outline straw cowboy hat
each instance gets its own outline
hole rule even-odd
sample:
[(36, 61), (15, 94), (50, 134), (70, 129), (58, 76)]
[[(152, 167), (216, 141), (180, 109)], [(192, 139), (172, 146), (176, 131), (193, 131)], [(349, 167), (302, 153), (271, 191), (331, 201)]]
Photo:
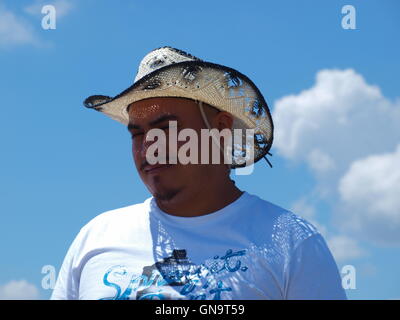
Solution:
[[(263, 158), (271, 165), (266, 156), (269, 152), (273, 141), (273, 123), (268, 106), (263, 96), (257, 87), (248, 77), (236, 70), (225, 66), (205, 61), (181, 50), (167, 46), (152, 50), (141, 60), (133, 85), (114, 97), (99, 95), (93, 95), (84, 100), (84, 106), (101, 112), (113, 119), (127, 125), (129, 121), (127, 106), (139, 100), (157, 97), (173, 97), (188, 98), (200, 103), (200, 109), (207, 124), (202, 107), (202, 103), (208, 104), (222, 111), (227, 111), (233, 115), (234, 120), (232, 129), (254, 129), (254, 135), (250, 138), (254, 139), (254, 163)], [(243, 167), (249, 164), (243, 160), (246, 156), (246, 143), (232, 147), (232, 164), (230, 168)], [(242, 138), (246, 141), (246, 131), (242, 130), (243, 134)]]

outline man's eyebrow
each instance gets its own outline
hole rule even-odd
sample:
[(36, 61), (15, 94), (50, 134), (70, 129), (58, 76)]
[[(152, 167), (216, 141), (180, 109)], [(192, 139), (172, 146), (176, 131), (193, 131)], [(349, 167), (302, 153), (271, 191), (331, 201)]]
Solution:
[[(175, 115), (171, 114), (164, 114), (155, 119), (150, 122), (149, 123), (150, 126), (154, 126), (163, 122), (168, 121), (175, 120), (179, 120), (179, 117)], [(128, 131), (135, 129), (140, 129), (142, 128), (138, 125), (131, 123), (129, 123), (127, 127)]]
[(149, 123), (150, 126), (152, 126), (156, 125), (165, 121), (178, 120), (179, 118), (178, 116), (171, 114), (166, 114), (162, 115), (157, 118)]

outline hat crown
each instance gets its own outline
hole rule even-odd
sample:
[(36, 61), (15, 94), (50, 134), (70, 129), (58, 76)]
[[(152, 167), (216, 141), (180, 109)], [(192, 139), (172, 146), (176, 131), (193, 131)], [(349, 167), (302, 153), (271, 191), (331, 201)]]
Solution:
[(156, 70), (169, 65), (186, 61), (202, 61), (202, 60), (194, 56), (179, 49), (174, 48), (172, 47), (166, 46), (155, 49), (150, 52), (144, 57), (140, 63), (137, 73), (135, 77), (134, 82), (136, 82), (148, 74)]

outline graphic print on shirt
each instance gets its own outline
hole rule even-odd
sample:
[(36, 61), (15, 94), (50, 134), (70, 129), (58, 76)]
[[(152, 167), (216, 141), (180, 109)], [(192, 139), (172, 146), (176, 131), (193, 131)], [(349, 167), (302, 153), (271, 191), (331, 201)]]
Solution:
[(115, 289), (115, 295), (112, 297), (106, 297), (99, 300), (127, 300), (131, 299), (144, 300), (162, 300), (179, 299), (202, 300), (220, 300), (224, 298), (224, 292), (229, 292), (233, 290), (221, 278), (240, 272), (246, 272), (248, 267), (243, 264), (241, 258), (246, 255), (246, 250), (239, 250), (235, 251), (231, 249), (227, 250), (223, 256), (216, 255), (211, 259), (207, 259), (204, 263), (197, 265), (191, 262), (185, 249), (174, 249), (171, 255), (156, 263), (150, 266), (144, 266), (143, 271), (141, 275), (133, 274), (125, 266), (119, 265), (112, 266), (104, 275), (102, 284)]

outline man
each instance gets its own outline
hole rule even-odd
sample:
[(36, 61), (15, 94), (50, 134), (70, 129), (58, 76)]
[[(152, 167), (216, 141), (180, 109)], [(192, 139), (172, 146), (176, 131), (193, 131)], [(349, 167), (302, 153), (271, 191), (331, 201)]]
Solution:
[[(103, 113), (126, 125), (132, 137), (132, 151), (135, 164), (141, 179), (152, 195), (142, 203), (106, 212), (96, 217), (82, 228), (69, 249), (62, 265), (52, 299), (313, 299), (346, 299), (336, 264), (322, 236), (311, 224), (293, 213), (238, 188), (230, 178), (230, 169), (250, 166), (267, 155), (272, 144), (273, 128), (271, 116), (263, 96), (251, 80), (234, 69), (204, 61), (178, 49), (163, 46), (152, 51), (142, 60), (133, 85), (114, 98), (96, 95), (85, 100), (85, 105)], [(251, 136), (250, 150), (247, 143), (241, 143), (226, 136), (211, 135), (212, 144), (190, 141), (189, 131), (199, 138), (205, 129), (238, 133), (241, 141)], [(216, 145), (224, 161), (213, 162), (212, 147)], [(181, 160), (187, 156), (187, 151), (194, 154), (189, 163)], [(181, 150), (188, 143), (190, 148)]]

